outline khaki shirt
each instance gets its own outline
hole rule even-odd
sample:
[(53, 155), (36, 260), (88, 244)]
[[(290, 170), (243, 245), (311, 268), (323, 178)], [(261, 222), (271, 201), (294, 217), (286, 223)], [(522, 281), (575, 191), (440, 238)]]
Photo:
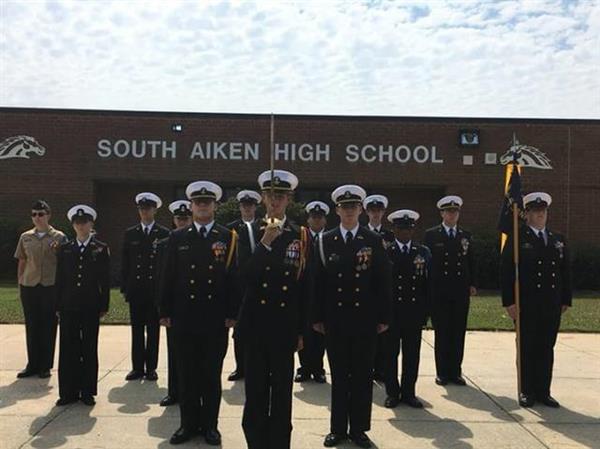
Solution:
[(26, 259), (25, 268), (22, 276), (19, 280), (20, 285), (28, 287), (33, 287), (39, 284), (43, 286), (52, 286), (55, 282), (55, 278), (57, 261), (56, 254), (59, 244), (65, 240), (65, 236), (62, 232), (50, 226), (48, 231), (41, 239), (36, 233), (35, 228), (24, 232), (20, 237), (15, 253), (14, 257), (18, 259)]

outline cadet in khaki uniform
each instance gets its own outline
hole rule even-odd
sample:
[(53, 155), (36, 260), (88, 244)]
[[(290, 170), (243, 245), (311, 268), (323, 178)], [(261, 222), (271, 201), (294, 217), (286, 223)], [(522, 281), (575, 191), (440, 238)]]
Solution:
[[(553, 349), (556, 342), (561, 316), (572, 304), (572, 294), (569, 251), (565, 237), (546, 228), (549, 207), (552, 201), (551, 196), (544, 192), (536, 192), (525, 196), (523, 200), (527, 222), (519, 228), (520, 325), (521, 343), (521, 382), (522, 392), (518, 402), (524, 407), (532, 407), (537, 400), (547, 406), (556, 408), (560, 405), (550, 394), (554, 356)], [(514, 286), (515, 272), (513, 260), (513, 240), (511, 235), (505, 244), (502, 256), (502, 301), (512, 319), (516, 319), (516, 310), (514, 295)]]
[(241, 231), (239, 250), (239, 262), (245, 290), (239, 325), (245, 342), (245, 383), (246, 401), (244, 407), (242, 425), (249, 449), (285, 449), (290, 447), (292, 424), (292, 391), (294, 371), (294, 352), (302, 349), (304, 333), (306, 329), (306, 312), (309, 277), (306, 272), (309, 239), (306, 228), (293, 224), (285, 215), (287, 206), (298, 183), (296, 176), (284, 170), (274, 170), (274, 177), (269, 170), (262, 173), (258, 179), (268, 217)]
[(181, 421), (181, 426), (171, 437), (170, 444), (181, 444), (199, 433), (209, 445), (221, 445), (221, 435), (218, 429), (218, 418), (222, 393), (221, 378), (223, 364), (228, 342), (228, 329), (235, 325), (239, 307), (239, 283), (235, 258), (237, 233), (214, 222), (217, 203), (222, 197), (222, 189), (216, 184), (209, 181), (196, 181), (187, 186), (186, 195), (192, 203), (193, 224), (185, 228), (172, 232), (167, 245), (161, 296), (160, 316), (162, 324), (171, 328), (175, 338)]
[[(168, 394), (159, 403), (160, 406), (169, 406), (178, 402), (178, 383), (176, 363), (176, 343), (171, 327), (166, 327), (168, 359), (167, 371), (168, 377)], [(179, 230), (187, 227), (192, 224), (191, 209), (191, 203), (186, 200), (177, 200), (168, 205), (168, 207), (173, 216), (173, 224), (174, 230)], [(159, 278), (159, 287), (157, 291), (157, 308), (160, 308), (160, 292), (164, 290), (162, 287), (164, 268), (165, 253), (168, 241), (167, 237), (158, 242), (157, 247), (158, 251), (157, 258), (157, 262)], [(164, 292), (168, 294), (172, 292)]]
[[(313, 329), (311, 324), (307, 321), (307, 328), (304, 340), (304, 348), (298, 353), (300, 365), (294, 380), (296, 382), (304, 382), (313, 379), (318, 383), (325, 383), (326, 379), (323, 361), (325, 350), (325, 343), (324, 336)], [(312, 201), (306, 205), (305, 210), (308, 215), (307, 221), (310, 239), (310, 248), (311, 252), (309, 258), (314, 258), (314, 245), (316, 241), (324, 233), (327, 222), (327, 216), (330, 211), (329, 206), (323, 202), (319, 201)]]
[(332, 378), (331, 417), (330, 432), (323, 443), (327, 447), (337, 446), (349, 437), (358, 447), (371, 448), (371, 441), (365, 432), (370, 431), (371, 419), (373, 369), (377, 335), (387, 330), (391, 314), (390, 262), (386, 256), (381, 236), (358, 224), (362, 209), (361, 204), (365, 196), (365, 190), (355, 185), (345, 185), (333, 190), (332, 200), (336, 205), (336, 211), (340, 218), (340, 226), (325, 233), (317, 241), (313, 296), (311, 314), (314, 329), (324, 334)]
[(94, 209), (85, 205), (76, 205), (69, 210), (67, 217), (73, 224), (77, 237), (69, 242), (63, 243), (59, 249), (56, 274), (56, 294), (57, 308), (60, 320), (59, 387), (60, 398), (55, 405), (63, 406), (81, 399), (83, 403), (90, 406), (95, 404), (94, 397), (97, 393), (98, 365), (98, 344), (99, 320), (108, 312), (110, 291), (109, 249), (106, 244), (96, 239), (92, 232), (93, 225), (98, 215)]
[(426, 230), (424, 243), (432, 252), (432, 259), (429, 284), (432, 312), (432, 319), (435, 332), (435, 358), (437, 375), (435, 381), (437, 385), (446, 385), (450, 382), (462, 386), (466, 385), (461, 368), (463, 356), (468, 313), (471, 296), (476, 294), (475, 265), (471, 233), (457, 226), (463, 200), (459, 196), (450, 195), (439, 200), (437, 206), (443, 221), (440, 225)]
[[(256, 211), (257, 207), (261, 202), (261, 196), (258, 192), (251, 190), (242, 190), (236, 196), (238, 203), (239, 201), (240, 218), (226, 225), (227, 228), (236, 230), (238, 234), (246, 227), (248, 222), (251, 226), (256, 220)], [(239, 331), (238, 327), (235, 327), (233, 332), (234, 348), (234, 352), (236, 364), (236, 368), (228, 377), (228, 381), (235, 381), (243, 379), (244, 375), (244, 342), (243, 337)]]
[(121, 265), (121, 291), (129, 305), (131, 323), (132, 339), (131, 352), (133, 369), (125, 376), (128, 381), (141, 378), (145, 375), (147, 380), (154, 381), (158, 378), (156, 371), (158, 361), (159, 339), (160, 333), (159, 320), (155, 297), (156, 295), (158, 274), (157, 269), (157, 242), (169, 236), (169, 230), (154, 221), (156, 210), (162, 206), (162, 200), (155, 194), (148, 192), (144, 192), (137, 195), (135, 200), (140, 218), (140, 224), (127, 229), (124, 236)]
[(49, 206), (44, 200), (38, 200), (32, 206), (31, 216), (34, 227), (21, 235), (18, 242), (14, 257), (18, 260), (18, 282), (20, 290), (20, 296), (24, 313), (28, 361), (26, 368), (17, 374), (18, 379), (36, 375), (42, 378), (48, 378), (53, 365), (56, 337), (57, 322), (55, 314), (55, 293), (54, 288), (56, 268), (56, 254), (59, 244), (65, 240), (65, 235), (48, 224), (52, 214)]
[[(381, 235), (386, 248), (394, 242), (394, 235), (392, 231), (384, 228), (382, 223), (388, 204), (388, 200), (386, 196), (378, 194), (374, 194), (366, 197), (363, 202), (363, 207), (369, 217), (369, 221), (367, 225), (368, 229)], [(387, 333), (383, 333), (377, 336), (377, 340), (374, 370), (374, 380), (384, 382), (386, 378), (386, 353), (387, 355), (386, 345)]]
[[(387, 333), (386, 346), (387, 351), (386, 378), (386, 394), (385, 407), (394, 408), (402, 402), (416, 409), (424, 406), (415, 395), (415, 385), (417, 380), (420, 357), (422, 327), (426, 324), (429, 311), (427, 289), (428, 270), (431, 257), (429, 249), (413, 240), (414, 230), (419, 214), (413, 210), (403, 209), (391, 213), (387, 218), (393, 225), (395, 240), (387, 249), (387, 253), (392, 263), (392, 299), (394, 312), (391, 326)], [(398, 382), (398, 357), (402, 351), (402, 364), (401, 383)]]

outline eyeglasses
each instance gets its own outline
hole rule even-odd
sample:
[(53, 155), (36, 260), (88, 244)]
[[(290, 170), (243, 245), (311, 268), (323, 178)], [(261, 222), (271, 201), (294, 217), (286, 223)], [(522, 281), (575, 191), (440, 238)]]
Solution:
[(33, 217), (42, 217), (48, 214), (45, 212), (32, 212), (31, 215)]

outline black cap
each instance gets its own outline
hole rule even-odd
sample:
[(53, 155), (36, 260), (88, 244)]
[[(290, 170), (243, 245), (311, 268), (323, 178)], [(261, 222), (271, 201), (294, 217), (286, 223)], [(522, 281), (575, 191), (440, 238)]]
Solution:
[(34, 202), (31, 209), (34, 210), (43, 210), (49, 212), (50, 212), (50, 207), (48, 203), (46, 201), (39, 199)]

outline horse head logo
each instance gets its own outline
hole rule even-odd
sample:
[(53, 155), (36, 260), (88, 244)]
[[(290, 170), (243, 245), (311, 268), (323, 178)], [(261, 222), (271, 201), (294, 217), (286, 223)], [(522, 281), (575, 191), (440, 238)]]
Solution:
[(517, 143), (512, 145), (509, 150), (500, 157), (500, 162), (502, 165), (506, 165), (515, 161), (522, 167), (527, 167), (543, 169), (552, 169), (551, 160), (541, 151), (534, 147)]
[(43, 156), (47, 150), (42, 145), (38, 143), (36, 139), (30, 136), (20, 135), (7, 138), (0, 143), (0, 159), (21, 158), (29, 159), (31, 154), (39, 156)]

